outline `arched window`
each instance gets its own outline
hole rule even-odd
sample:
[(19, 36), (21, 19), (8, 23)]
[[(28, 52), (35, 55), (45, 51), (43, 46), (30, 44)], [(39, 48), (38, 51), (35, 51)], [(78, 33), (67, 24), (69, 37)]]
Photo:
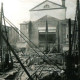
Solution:
[(49, 8), (51, 7), (47, 4), (43, 7), (45, 8)]

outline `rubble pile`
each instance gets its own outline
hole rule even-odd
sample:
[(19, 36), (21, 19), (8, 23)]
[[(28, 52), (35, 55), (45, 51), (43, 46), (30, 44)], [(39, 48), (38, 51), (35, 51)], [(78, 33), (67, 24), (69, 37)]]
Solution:
[[(29, 72), (31, 76), (32, 76), (34, 80), (37, 80), (35, 79), (39, 80), (42, 79), (40, 80), (44, 80), (44, 77), (54, 74), (52, 73), (55, 71), (59, 74), (60, 74), (60, 70), (55, 66), (57, 65), (53, 65), (41, 52), (37, 52), (40, 54), (38, 56), (34, 51), (30, 50), (26, 53), (25, 51), (25, 54), (23, 54), (20, 52), (18, 53), (21, 60), (26, 68)], [(18, 65), (19, 69), (17, 76), (16, 76), (18, 80), (29, 80), (28, 76), (26, 75), (24, 71), (20, 66), (21, 65)], [(56, 58), (56, 54), (45, 54), (52, 60), (54, 60), (55, 58), (55, 62), (57, 58)], [(44, 61), (45, 60), (49, 62), (52, 64), (48, 64)], [(59, 63), (58, 65), (61, 67), (62, 67)], [(16, 61), (16, 66), (18, 64)], [(44, 60), (42, 59), (44, 58)], [(16, 78), (14, 79), (16, 80)]]

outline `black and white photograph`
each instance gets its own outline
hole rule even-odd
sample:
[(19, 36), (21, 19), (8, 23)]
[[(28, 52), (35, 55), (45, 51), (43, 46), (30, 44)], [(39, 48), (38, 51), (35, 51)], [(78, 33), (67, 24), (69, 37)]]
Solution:
[(80, 80), (80, 0), (0, 0), (0, 80)]

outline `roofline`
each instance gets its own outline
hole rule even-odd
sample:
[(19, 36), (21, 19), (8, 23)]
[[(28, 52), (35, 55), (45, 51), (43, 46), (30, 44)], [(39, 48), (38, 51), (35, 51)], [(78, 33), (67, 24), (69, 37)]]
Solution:
[(64, 8), (55, 8), (45, 9), (33, 10), (29, 10), (32, 11), (38, 11), (49, 10), (61, 9), (66, 9), (66, 7)]
[[(28, 11), (32, 11), (33, 9), (46, 2), (46, 1), (43, 1), (43, 2), (39, 4)], [(62, 5), (55, 3), (51, 1), (47, 1), (48, 2), (55, 4), (63, 8), (67, 8), (62, 6)]]
[(42, 2), (36, 6), (31, 9), (30, 10), (30, 11), (42, 4), (46, 2), (47, 1), (44, 1)]
[(64, 8), (63, 6), (54, 2), (50, 1), (47, 2), (49, 2), (57, 5)]
[(20, 25), (27, 25), (29, 23), (20, 23)]
[(61, 20), (56, 18), (48, 15), (46, 15), (42, 17), (35, 21), (35, 22), (40, 20), (41, 19), (45, 17), (49, 17), (48, 16), (56, 20), (61, 21), (63, 20)]

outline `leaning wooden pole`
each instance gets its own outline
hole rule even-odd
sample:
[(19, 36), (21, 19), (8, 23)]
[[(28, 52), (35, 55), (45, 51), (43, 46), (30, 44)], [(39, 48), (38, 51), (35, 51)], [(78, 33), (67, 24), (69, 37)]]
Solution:
[(79, 53), (78, 60), (78, 75), (80, 79), (80, 0), (77, 0), (77, 14), (78, 26), (78, 49)]
[(1, 32), (1, 35), (2, 37), (9, 47), (13, 54), (16, 58), (20, 64), (21, 66), (24, 70), (26, 74), (27, 74), (30, 79), (30, 80), (34, 80), (33, 79), (25, 67), (22, 63), (20, 59), (17, 55), (16, 53), (7, 40), (3, 34)]
[(79, 55), (79, 65), (80, 63), (80, 0), (77, 0), (77, 7), (78, 5), (77, 9), (78, 15), (77, 13), (78, 25), (78, 43)]
[(2, 15), (3, 3), (1, 3), (1, 7), (0, 16), (0, 49), (1, 61), (2, 63), (2, 38), (1, 34), (2, 30)]
[(71, 28), (71, 20), (70, 18), (68, 24), (69, 22), (68, 26), (69, 24), (69, 51), (66, 57), (66, 72), (67, 80), (76, 80), (75, 77), (75, 70), (74, 72), (75, 68), (74, 59), (74, 55), (72, 53), (72, 41)]
[[(25, 67), (22, 63), (20, 59), (17, 55), (16, 53), (8, 41), (5, 37), (2, 32), (2, 21), (3, 9), (3, 3), (1, 4), (1, 8), (0, 21), (0, 48), (1, 50), (2, 44), (2, 38), (4, 40), (7, 45), (8, 45), (10, 50), (11, 50), (13, 54), (16, 58), (20, 64), (22, 68), (23, 68), (25, 72), (28, 76), (30, 79), (30, 80), (34, 80), (33, 79)], [(0, 53), (3, 51), (0, 50), (1, 52)]]

